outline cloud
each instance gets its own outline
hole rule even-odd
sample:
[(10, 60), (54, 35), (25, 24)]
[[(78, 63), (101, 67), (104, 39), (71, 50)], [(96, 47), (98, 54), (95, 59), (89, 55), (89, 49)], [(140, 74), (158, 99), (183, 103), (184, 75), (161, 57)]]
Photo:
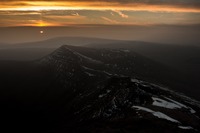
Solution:
[(120, 23), (115, 20), (110, 19), (106, 17), (101, 17), (102, 19), (106, 21), (110, 24), (117, 24)]
[(157, 11), (164, 12), (162, 11), (169, 12), (200, 12), (200, 1), (198, 0), (167, 0), (169, 1), (159, 0), (57, 0), (45, 0), (15, 0), (0, 0), (0, 10), (82, 10), (112, 10), (116, 10), (121, 11), (125, 10), (142, 11)]
[[(158, 24), (165, 23), (163, 24), (186, 23), (200, 23), (200, 0), (47, 0), (0, 0), (0, 26), (5, 25), (9, 25), (28, 24), (33, 22), (29, 20), (36, 20), (37, 22), (44, 19), (45, 23), (49, 22), (54, 24), (63, 24), (67, 23), (82, 24), (139, 24), (143, 23), (146, 24), (152, 23), (154, 24)], [(19, 22), (15, 24), (13, 21)], [(164, 17), (158, 17), (162, 15)], [(178, 16), (180, 19), (176, 19)]]
[(75, 12), (77, 13), (72, 13), (73, 16), (80, 16), (79, 13)]
[(128, 18), (129, 16), (125, 14), (118, 10), (114, 10), (112, 11), (116, 13), (123, 18)]
[(33, 2), (33, 3), (40, 2), (63, 2), (61, 3), (66, 2), (66, 3), (69, 2), (77, 2), (90, 3), (94, 2), (99, 3), (99, 2), (114, 3), (127, 4), (140, 3), (152, 5), (172, 5), (187, 6), (185, 5), (190, 6), (198, 6), (199, 8), (200, 4), (200, 1), (198, 0), (47, 0), (49, 1), (45, 0), (0, 0), (0, 2), (5, 3), (5, 4), (11, 2), (16, 3)]
[(51, 15), (53, 16), (47, 16), (43, 18), (50, 18), (57, 21), (57, 19), (62, 20), (79, 20), (87, 18), (84, 16), (73, 16), (75, 15), (67, 16), (57, 16)]

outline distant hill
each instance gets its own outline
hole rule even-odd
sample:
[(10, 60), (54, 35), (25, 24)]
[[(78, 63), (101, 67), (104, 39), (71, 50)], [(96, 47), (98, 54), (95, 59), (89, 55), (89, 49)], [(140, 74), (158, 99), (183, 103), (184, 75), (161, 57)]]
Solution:
[(119, 40), (103, 39), (99, 38), (95, 38), (79, 37), (56, 37), (58, 38), (54, 38), (42, 41), (34, 42), (20, 43), (11, 45), (14, 47), (38, 47), (53, 48), (57, 48), (63, 45), (81, 46), (82, 46), (90, 44), (106, 44), (111, 43), (120, 42)]
[(59, 38), (55, 38), (42, 41), (35, 42), (31, 42), (14, 44), (0, 44), (0, 60), (34, 60), (40, 58), (49, 54), (55, 50), (56, 49), (63, 45), (83, 46), (85, 45), (92, 44), (105, 44), (119, 42), (118, 40), (114, 40), (95, 38), (77, 37), (57, 37)]

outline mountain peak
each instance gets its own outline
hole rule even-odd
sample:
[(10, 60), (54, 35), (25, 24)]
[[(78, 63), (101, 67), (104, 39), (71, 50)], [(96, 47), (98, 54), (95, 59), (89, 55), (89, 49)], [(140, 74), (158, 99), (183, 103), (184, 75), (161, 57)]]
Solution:
[(62, 46), (56, 50), (51, 54), (44, 58), (43, 60), (59, 60), (61, 59), (67, 61), (67, 60), (70, 61), (68, 60), (73, 61), (77, 61), (81, 62), (86, 61), (88, 62), (101, 64), (102, 62), (87, 56), (80, 53), (70, 48), (71, 47), (73, 46), (64, 45)]

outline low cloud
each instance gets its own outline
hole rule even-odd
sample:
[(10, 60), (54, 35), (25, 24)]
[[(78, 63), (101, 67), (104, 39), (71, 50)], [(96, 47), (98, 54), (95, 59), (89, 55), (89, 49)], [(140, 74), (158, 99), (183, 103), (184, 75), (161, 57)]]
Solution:
[(106, 17), (101, 17), (101, 18), (110, 24), (117, 24), (120, 23), (115, 20), (110, 19)]
[(125, 14), (118, 10), (114, 10), (112, 11), (116, 13), (123, 18), (128, 18), (129, 16)]

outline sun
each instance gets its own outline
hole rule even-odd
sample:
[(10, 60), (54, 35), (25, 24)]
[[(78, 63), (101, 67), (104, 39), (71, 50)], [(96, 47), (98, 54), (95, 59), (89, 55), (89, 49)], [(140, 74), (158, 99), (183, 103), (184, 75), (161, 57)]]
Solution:
[(45, 22), (41, 21), (39, 23), (38, 22), (36, 26), (41, 27), (47, 26), (47, 24)]
[(32, 26), (39, 27), (47, 27), (54, 26), (58, 26), (59, 24), (54, 23), (50, 23), (40, 20), (36, 23), (32, 24)]
[(40, 34), (43, 34), (45, 32), (42, 30), (41, 29)]

